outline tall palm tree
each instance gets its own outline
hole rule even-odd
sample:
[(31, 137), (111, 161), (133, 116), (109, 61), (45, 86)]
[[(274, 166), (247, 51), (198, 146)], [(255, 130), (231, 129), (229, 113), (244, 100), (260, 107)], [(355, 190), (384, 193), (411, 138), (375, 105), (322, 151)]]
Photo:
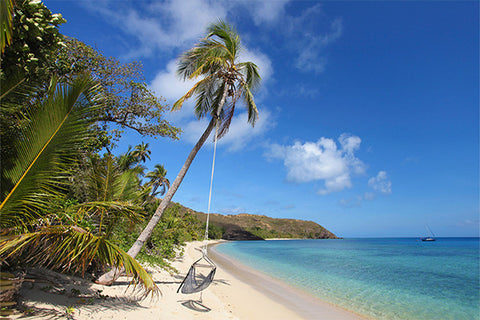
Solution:
[[(163, 165), (156, 164), (154, 171), (148, 172), (145, 177), (151, 180), (145, 185), (152, 188), (151, 195), (147, 198), (143, 204), (147, 203), (150, 199), (154, 197), (156, 194), (164, 195), (168, 188), (170, 188), (170, 181), (166, 177), (167, 171)], [(157, 193), (156, 192), (159, 187), (163, 188)]]
[[(199, 118), (212, 117), (206, 129), (188, 156), (182, 168), (149, 222), (129, 251), (128, 254), (134, 257), (139, 253), (144, 244), (150, 237), (154, 229), (185, 176), (196, 155), (215, 127), (218, 127), (218, 138), (220, 138), (227, 132), (233, 116), (236, 104), (241, 98), (248, 109), (248, 122), (254, 125), (258, 115), (258, 111), (254, 99), (252, 91), (260, 85), (260, 77), (257, 66), (252, 62), (238, 62), (241, 46), (240, 38), (234, 27), (220, 20), (207, 28), (207, 36), (191, 49), (185, 52), (180, 58), (177, 73), (183, 80), (202, 78), (191, 89), (174, 104), (174, 110), (181, 108), (185, 100), (196, 94), (195, 114)], [(122, 270), (114, 269), (98, 279), (100, 284), (109, 284), (113, 283)]]

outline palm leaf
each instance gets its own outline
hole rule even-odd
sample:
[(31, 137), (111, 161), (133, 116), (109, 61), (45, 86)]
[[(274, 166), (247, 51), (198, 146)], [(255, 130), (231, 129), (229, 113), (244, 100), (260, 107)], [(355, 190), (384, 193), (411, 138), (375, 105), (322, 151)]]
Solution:
[(217, 135), (217, 139), (221, 139), (228, 131), (234, 114), (235, 108), (235, 104), (231, 102), (227, 104), (226, 103), (226, 107), (224, 106), (223, 114), (221, 123), (219, 126), (218, 134)]
[(27, 233), (5, 237), (0, 240), (0, 257), (4, 258), (21, 257), (29, 257), (23, 260), (29, 263), (63, 271), (68, 271), (81, 272), (83, 275), (90, 264), (94, 261), (117, 268), (124, 267), (127, 275), (132, 276), (132, 285), (142, 284), (147, 294), (158, 290), (152, 278), (137, 261), (116, 245), (104, 237), (96, 236), (77, 227), (67, 226), (48, 226), (36, 232)]
[(1, 30), (0, 37), (0, 41), (1, 53), (3, 54), (4, 50), (6, 46), (11, 44), (12, 40), (13, 28), (13, 13), (14, 7), (13, 0), (0, 0), (0, 22), (1, 20), (0, 26)]
[(90, 168), (84, 179), (86, 183), (88, 198), (89, 201), (109, 201), (118, 200), (118, 194), (120, 194), (122, 190), (122, 184), (120, 178), (122, 173), (116, 162), (110, 154), (101, 159), (91, 158), (89, 162)]
[(217, 78), (212, 76), (208, 81), (203, 81), (198, 87), (195, 108), (195, 115), (199, 118), (209, 115), (214, 108), (215, 98), (216, 98), (215, 94), (218, 90), (218, 86), (221, 85), (221, 81)]
[(226, 49), (229, 55), (227, 58), (234, 62), (240, 47), (240, 38), (238, 34), (234, 28), (230, 25), (222, 20), (219, 20), (218, 22), (211, 24), (207, 30), (208, 34), (207, 38), (217, 37), (223, 40)]
[(198, 87), (202, 85), (202, 83), (206, 82), (211, 81), (212, 76), (209, 76), (205, 78), (196, 83), (188, 92), (177, 101), (174, 104), (172, 108), (172, 111), (175, 111), (180, 109), (183, 105), (184, 101), (192, 96), (198, 89)]
[[(203, 39), (197, 46), (181, 55), (177, 69), (177, 73), (183, 80), (196, 78), (200, 75), (203, 75), (207, 73), (211, 74), (213, 69), (217, 70), (223, 66), (225, 66), (225, 61), (227, 50), (225, 46), (219, 42), (206, 39)], [(215, 60), (216, 65), (212, 63), (215, 58), (221, 58), (221, 60)]]
[(261, 82), (261, 78), (258, 70), (258, 66), (255, 63), (251, 62), (243, 62), (238, 64), (239, 70), (239, 71), (243, 73), (246, 79), (246, 84), (251, 91), (255, 90), (259, 87)]
[(12, 182), (13, 188), (9, 190), (0, 205), (1, 220), (0, 224), (2, 228), (15, 226), (39, 216), (41, 210), (48, 207), (48, 195), (58, 193), (64, 179), (62, 175), (62, 169), (66, 169), (66, 165), (71, 162), (78, 149), (89, 135), (90, 115), (99, 105), (102, 101), (99, 86), (88, 77), (79, 77), (74, 79), (71, 85), (57, 85), (54, 93), (49, 96), (41, 105), (28, 111), (27, 115), (30, 121), (12, 143), (17, 152), (17, 156), (13, 161), (13, 167), (4, 171), (4, 178)]
[(258, 117), (258, 110), (256, 106), (252, 92), (249, 90), (248, 86), (244, 86), (243, 95), (245, 103), (247, 107), (248, 117), (248, 122), (254, 125)]
[[(82, 222), (83, 219), (87, 218), (99, 221), (96, 217), (102, 211), (107, 213), (111, 220), (123, 217), (134, 223), (140, 222), (144, 216), (143, 213), (143, 209), (139, 206), (127, 201), (92, 201), (90, 202), (85, 202), (74, 206), (68, 211), (73, 212), (69, 215), (69, 219), (73, 224), (77, 225)], [(95, 230), (94, 234), (105, 234), (104, 230)], [(106, 222), (107, 226), (109, 221), (105, 221)], [(104, 220), (108, 220), (108, 218)]]

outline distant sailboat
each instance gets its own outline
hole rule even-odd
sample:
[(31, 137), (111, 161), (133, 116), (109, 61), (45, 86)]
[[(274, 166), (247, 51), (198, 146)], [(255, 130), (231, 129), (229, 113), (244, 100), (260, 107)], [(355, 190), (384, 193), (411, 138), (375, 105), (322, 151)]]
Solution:
[(436, 241), (435, 236), (431, 230), (430, 230), (428, 226), (426, 226), (427, 231), (428, 235), (429, 236), (421, 238), (422, 241)]

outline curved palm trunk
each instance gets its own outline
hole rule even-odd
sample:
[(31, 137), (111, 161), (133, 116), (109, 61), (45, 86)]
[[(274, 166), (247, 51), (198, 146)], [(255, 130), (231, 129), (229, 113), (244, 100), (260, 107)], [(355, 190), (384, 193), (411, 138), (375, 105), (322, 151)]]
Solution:
[[(205, 142), (208, 137), (211, 133), (216, 124), (218, 117), (213, 117), (205, 131), (192, 150), (186, 160), (178, 175), (177, 176), (149, 222), (136, 241), (132, 246), (127, 253), (132, 257), (135, 258), (142, 248), (145, 243), (151, 236), (155, 227), (158, 223), (165, 209), (166, 209), (184, 178), (190, 166), (196, 155)], [(113, 269), (100, 277), (95, 283), (106, 285), (111, 285), (124, 271), (124, 269), (113, 268)], [(226, 94), (225, 93), (221, 103), (222, 106), (226, 98)]]
[(203, 134), (190, 153), (176, 178), (149, 222), (136, 241), (132, 246), (127, 253), (131, 256), (135, 258), (140, 251), (144, 244), (150, 237), (154, 229), (171, 200), (184, 178), (197, 153), (203, 145), (215, 126), (216, 122), (216, 118), (212, 118), (208, 126)]

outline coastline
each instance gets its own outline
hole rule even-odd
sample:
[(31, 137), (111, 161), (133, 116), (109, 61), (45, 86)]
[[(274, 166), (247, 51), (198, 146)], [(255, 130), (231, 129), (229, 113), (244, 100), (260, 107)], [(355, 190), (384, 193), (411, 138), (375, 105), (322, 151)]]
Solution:
[[(322, 300), (299, 289), (293, 287), (262, 272), (245, 265), (232, 258), (218, 252), (215, 247), (222, 242), (212, 244), (209, 248), (209, 256), (221, 269), (231, 277), (238, 279), (241, 283), (246, 284), (253, 290), (267, 298), (277, 303), (295, 313), (295, 318), (286, 317), (282, 312), (277, 319), (318, 319), (341, 320), (367, 320), (368, 318)], [(242, 303), (255, 304), (257, 297), (249, 297)], [(256, 315), (245, 315), (246, 317), (241, 317), (241, 319), (257, 319)], [(284, 240), (282, 239), (269, 239), (272, 240)], [(259, 316), (258, 319), (263, 319)]]
[(180, 274), (173, 274), (156, 267), (147, 267), (161, 291), (158, 296), (144, 299), (129, 286), (129, 278), (123, 276), (112, 286), (99, 285), (84, 279), (52, 273), (50, 281), (25, 282), (21, 290), (23, 310), (29, 310), (29, 315), (17, 314), (9, 317), (13, 319), (43, 319), (62, 318), (80, 320), (97, 320), (116, 319), (135, 320), (139, 319), (152, 320), (162, 319), (243, 320), (283, 319), (287, 320), (304, 319), (353, 320), (366, 319), (316, 298), (280, 282), (220, 254), (212, 247), (225, 241), (219, 241), (209, 241), (209, 255), (218, 266), (216, 275), (212, 284), (201, 293), (185, 295), (176, 292), (191, 264), (201, 256), (200, 249), (204, 241), (188, 242), (184, 248), (184, 255), (171, 262), (172, 266), (178, 270)]

